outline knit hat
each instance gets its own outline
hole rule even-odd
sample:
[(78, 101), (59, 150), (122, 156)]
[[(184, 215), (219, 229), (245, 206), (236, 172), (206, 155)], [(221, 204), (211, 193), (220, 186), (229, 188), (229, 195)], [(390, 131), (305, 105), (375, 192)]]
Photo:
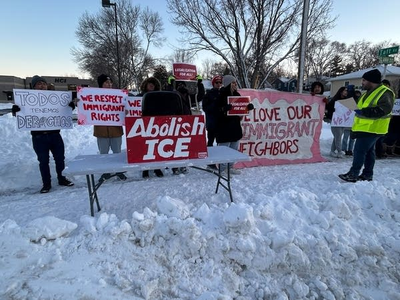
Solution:
[(47, 82), (44, 78), (39, 76), (40, 75), (34, 75), (32, 78), (31, 84), (33, 89), (38, 82), (42, 82), (47, 83)]
[(223, 78), (223, 86), (226, 87), (233, 82), (237, 80), (236, 79), (234, 76), (230, 75), (225, 75)]
[(367, 72), (363, 74), (362, 78), (372, 83), (380, 84), (381, 82), (381, 74), (379, 70), (378, 69), (374, 69), (372, 70)]
[(221, 83), (223, 78), (221, 77), (223, 76), (217, 75), (213, 77), (212, 82), (211, 82), (214, 87), (215, 82), (217, 81), (221, 81)]
[(112, 81), (111, 77), (107, 75), (103, 74), (100, 75), (100, 77), (99, 75), (97, 79), (98, 85), (101, 89), (105, 81), (110, 80)]

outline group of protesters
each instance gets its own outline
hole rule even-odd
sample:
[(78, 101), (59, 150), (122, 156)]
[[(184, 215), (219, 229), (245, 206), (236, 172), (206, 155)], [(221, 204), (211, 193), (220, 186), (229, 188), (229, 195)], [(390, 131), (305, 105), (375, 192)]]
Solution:
[[(395, 97), (387, 81), (382, 81), (380, 70), (374, 69), (365, 73), (362, 78), (362, 88), (366, 91), (363, 95), (358, 94), (354, 98), (357, 103), (357, 107), (352, 128), (347, 130), (342, 127), (332, 127), (333, 140), (330, 154), (339, 157), (346, 155), (353, 155), (353, 163), (348, 173), (338, 175), (342, 179), (349, 182), (355, 182), (361, 180), (372, 181), (375, 158), (394, 153), (394, 148), (400, 141), (399, 116), (391, 116)], [(197, 84), (196, 103), (202, 101), (202, 107), (205, 114), (207, 134), (207, 146), (211, 147), (215, 144), (229, 147), (236, 150), (243, 135), (240, 116), (231, 116), (227, 113), (233, 108), (227, 98), (231, 96), (239, 96), (237, 79), (231, 75), (215, 75), (212, 80), (212, 89), (205, 93), (202, 76), (196, 76)], [(49, 156), (51, 151), (55, 161), (58, 184), (62, 186), (71, 186), (75, 184), (61, 174), (65, 167), (64, 143), (59, 130), (36, 130), (31, 131), (33, 147), (38, 159), (43, 185), (39, 193), (48, 193), (51, 188), (51, 177), (49, 163)], [(123, 126), (96, 126), (94, 128), (94, 135), (97, 139), (97, 143), (100, 154), (117, 153), (121, 153)], [(180, 97), (184, 114), (190, 115), (192, 105), (191, 96), (184, 81), (175, 82), (175, 78), (171, 76), (165, 89), (177, 93)], [(348, 98), (347, 88), (342, 86), (329, 102), (325, 97), (326, 109), (325, 120), (329, 122), (332, 118), (336, 101)], [(161, 84), (154, 76), (143, 80), (139, 96), (143, 96), (149, 92), (161, 90)], [(43, 77), (36, 75), (32, 79), (32, 88), (38, 90), (46, 90), (49, 86)], [(113, 88), (113, 82), (110, 76), (102, 73), (97, 79), (99, 88)], [(115, 174), (106, 173), (101, 176), (98, 182), (103, 182), (108, 179), (115, 176), (122, 180), (128, 179), (124, 173), (120, 172)], [(314, 82), (311, 88), (312, 95), (322, 95), (324, 91), (323, 85), (319, 82)], [(188, 172), (186, 168), (173, 168), (174, 175)], [(20, 109), (18, 105), (13, 105), (12, 112), (14, 116)], [(162, 170), (154, 170), (155, 175), (161, 178), (164, 174)], [(220, 165), (220, 171), (224, 172), (229, 165)], [(239, 170), (231, 168), (231, 174), (240, 174)], [(143, 178), (149, 178), (149, 171), (143, 171)], [(255, 108), (250, 102), (247, 106), (248, 111)], [(69, 105), (73, 110), (76, 106), (72, 100)], [(216, 169), (216, 165), (210, 165), (209, 168)], [(385, 153), (378, 152), (385, 148)]]
[[(395, 95), (391, 89), (389, 80), (382, 80), (382, 75), (378, 69), (373, 69), (364, 73), (362, 77), (362, 90), (367, 91), (362, 95), (360, 91), (356, 91), (353, 96), (357, 106), (352, 127), (348, 128), (337, 126), (331, 126), (333, 138), (330, 155), (337, 158), (341, 158), (346, 155), (353, 156), (353, 163), (348, 173), (338, 175), (341, 179), (348, 182), (367, 181), (373, 180), (373, 171), (376, 158), (383, 158), (395, 154), (394, 147), (400, 143), (400, 137), (399, 116), (391, 116), (393, 110)], [(336, 101), (343, 100), (348, 98), (348, 91), (346, 87), (341, 87), (337, 92), (329, 101), (325, 99), (326, 107), (324, 120), (330, 123), (334, 114)], [(312, 87), (312, 93), (317, 94), (323, 94), (323, 85), (320, 83), (315, 83)]]
[[(195, 96), (195, 104), (203, 100), (203, 107), (206, 117), (207, 145), (211, 146), (215, 143), (238, 150), (239, 141), (242, 137), (241, 116), (228, 116), (227, 112), (233, 107), (228, 102), (228, 96), (240, 96), (237, 90), (238, 86), (236, 78), (232, 75), (220, 76), (215, 76), (212, 81), (213, 88), (206, 93), (203, 85), (201, 75), (196, 75), (197, 90), (195, 95), (191, 95), (184, 81), (176, 81), (174, 76), (169, 77), (168, 84), (164, 89), (178, 94), (182, 104), (183, 114), (190, 115), (193, 101), (190, 97)], [(71, 187), (75, 184), (62, 174), (65, 167), (65, 149), (63, 140), (59, 130), (31, 130), (32, 144), (39, 163), (39, 168), (43, 185), (39, 193), (48, 193), (52, 187), (50, 168), (50, 152), (55, 161), (58, 185)], [(124, 131), (122, 126), (105, 126), (95, 125), (93, 134), (97, 139), (97, 145), (100, 154), (116, 153), (120, 153)], [(149, 92), (161, 90), (161, 83), (154, 77), (149, 77), (142, 82), (139, 96), (143, 96)], [(36, 75), (32, 77), (31, 88), (37, 90), (46, 90), (51, 88), (43, 77)], [(98, 88), (113, 88), (113, 81), (109, 75), (102, 74), (97, 77)], [(102, 174), (98, 181), (101, 183), (115, 176), (124, 182), (127, 178), (123, 171), (114, 174), (108, 173)], [(176, 175), (187, 172), (186, 168), (172, 168), (173, 174)], [(14, 117), (20, 111), (20, 107), (14, 103), (12, 110)], [(158, 178), (164, 176), (163, 171), (158, 169), (153, 171)], [(149, 178), (149, 170), (142, 173), (143, 178)], [(69, 104), (72, 110), (76, 107), (72, 100)], [(221, 165), (221, 172), (225, 171), (228, 165)], [(232, 169), (231, 174), (239, 174), (238, 170)], [(251, 103), (246, 107), (250, 110), (254, 108)], [(217, 169), (214, 164), (210, 168)]]

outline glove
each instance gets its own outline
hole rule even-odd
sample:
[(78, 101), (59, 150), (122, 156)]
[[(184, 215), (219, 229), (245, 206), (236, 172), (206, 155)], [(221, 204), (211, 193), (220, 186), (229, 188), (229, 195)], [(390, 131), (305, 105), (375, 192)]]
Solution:
[(250, 102), (247, 106), (247, 110), (249, 111), (254, 109), (254, 105), (251, 103)]
[(223, 107), (223, 111), (226, 112), (232, 109), (232, 105), (231, 104), (227, 104), (227, 105)]
[(322, 100), (323, 102), (323, 103), (327, 104), (329, 101), (326, 97)]
[(21, 110), (19, 106), (14, 104), (12, 107), (12, 114), (15, 118), (17, 112)]
[(75, 108), (75, 104), (72, 100), (68, 105), (69, 106), (72, 108), (73, 111)]
[(353, 111), (357, 114), (355, 115), (362, 115), (362, 110), (361, 109), (357, 109)]

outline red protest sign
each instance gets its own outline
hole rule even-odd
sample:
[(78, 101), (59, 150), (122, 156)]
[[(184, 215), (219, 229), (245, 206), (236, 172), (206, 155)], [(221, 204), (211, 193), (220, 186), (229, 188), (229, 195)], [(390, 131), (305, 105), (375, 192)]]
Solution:
[(175, 77), (177, 81), (191, 81), (196, 80), (197, 72), (196, 66), (192, 64), (182, 63), (173, 63), (173, 74)]
[(228, 117), (229, 116), (239, 116), (248, 115), (248, 111), (247, 106), (250, 102), (250, 97), (248, 96), (229, 96), (228, 99), (228, 103), (232, 105), (232, 109), (227, 112)]
[(129, 117), (125, 118), (126, 132), (126, 139), (128, 163), (136, 163), (162, 161), (190, 159), (203, 158), (207, 157), (207, 152), (204, 116), (200, 115), (185, 115), (183, 116), (164, 116), (142, 117), (137, 118)]

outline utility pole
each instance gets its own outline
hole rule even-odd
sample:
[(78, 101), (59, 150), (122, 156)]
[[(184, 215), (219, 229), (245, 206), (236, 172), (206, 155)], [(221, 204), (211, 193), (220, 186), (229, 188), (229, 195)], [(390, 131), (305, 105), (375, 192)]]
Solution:
[(308, 18), (309, 8), (309, 0), (304, 0), (303, 3), (302, 25), (301, 33), (300, 48), (300, 52), (298, 68), (298, 80), (297, 89), (298, 93), (303, 93), (304, 74), (305, 60), (305, 56), (307, 37)]

